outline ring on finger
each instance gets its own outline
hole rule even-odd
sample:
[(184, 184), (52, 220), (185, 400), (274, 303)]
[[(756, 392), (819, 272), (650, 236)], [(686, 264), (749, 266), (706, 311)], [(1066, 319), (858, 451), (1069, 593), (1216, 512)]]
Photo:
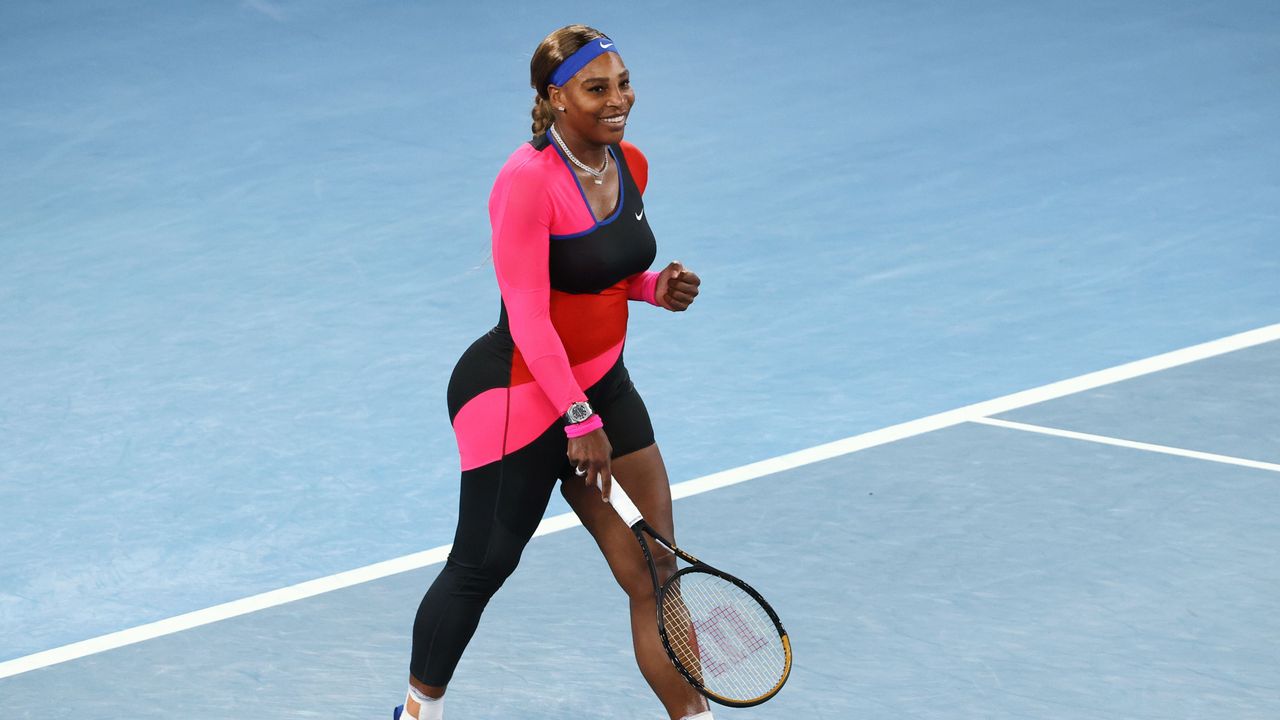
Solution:
[(582, 477), (586, 476), (587, 472), (587, 469), (582, 467), (576, 467), (574, 471), (577, 476)]

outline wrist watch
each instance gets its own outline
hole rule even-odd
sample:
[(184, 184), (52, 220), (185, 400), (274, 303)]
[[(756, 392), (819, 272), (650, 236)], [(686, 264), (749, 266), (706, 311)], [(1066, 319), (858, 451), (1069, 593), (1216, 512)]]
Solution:
[(563, 417), (567, 424), (575, 424), (580, 423), (590, 418), (594, 412), (591, 407), (586, 401), (573, 403)]

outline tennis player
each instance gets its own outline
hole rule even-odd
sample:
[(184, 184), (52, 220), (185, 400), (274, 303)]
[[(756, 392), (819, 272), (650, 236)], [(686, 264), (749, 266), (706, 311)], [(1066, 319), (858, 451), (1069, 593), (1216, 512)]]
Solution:
[[(603, 499), (616, 477), (656, 529), (674, 538), (669, 482), (645, 406), (622, 362), (630, 300), (677, 312), (686, 310), (698, 295), (700, 278), (676, 261), (653, 273), (656, 247), (642, 198), (647, 178), (647, 159), (623, 137), (636, 94), (614, 41), (595, 29), (575, 24), (555, 31), (538, 45), (531, 62), (531, 84), (536, 91), (531, 140), (520, 146), (500, 169), (489, 199), (494, 265), (502, 300), (498, 324), (464, 352), (450, 379), (447, 402), (461, 457), (461, 495), (457, 531), (448, 561), (423, 598), (414, 623), (408, 694), (396, 720), (440, 720), (446, 688), (490, 598), (514, 569), (556, 485), (597, 542), (619, 584), (628, 594), (634, 651), (641, 672), (673, 720), (711, 719), (706, 700), (687, 684), (668, 659), (656, 629), (655, 599), (647, 565), (633, 535)], [(675, 573), (675, 558), (663, 549), (657, 559), (660, 575)]]

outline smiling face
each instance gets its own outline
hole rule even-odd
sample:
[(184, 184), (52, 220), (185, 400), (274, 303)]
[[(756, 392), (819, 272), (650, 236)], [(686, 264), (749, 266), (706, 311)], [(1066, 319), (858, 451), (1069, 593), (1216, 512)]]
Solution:
[(628, 115), (635, 101), (635, 95), (630, 83), (628, 70), (617, 53), (607, 52), (594, 59), (566, 83), (564, 87), (548, 86), (548, 95), (553, 106), (566, 108), (564, 113), (557, 113), (557, 127), (565, 134), (570, 134), (596, 145), (616, 144), (622, 139)]

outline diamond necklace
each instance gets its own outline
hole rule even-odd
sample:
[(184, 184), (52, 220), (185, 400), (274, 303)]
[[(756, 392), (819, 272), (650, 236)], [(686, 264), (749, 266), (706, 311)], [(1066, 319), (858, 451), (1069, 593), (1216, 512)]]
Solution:
[(579, 168), (592, 176), (596, 185), (602, 185), (604, 180), (604, 174), (607, 170), (609, 166), (609, 154), (606, 149), (604, 164), (600, 170), (596, 170), (579, 161), (569, 149), (567, 145), (559, 134), (554, 124), (550, 126), (550, 131), (553, 137), (571, 162)]

